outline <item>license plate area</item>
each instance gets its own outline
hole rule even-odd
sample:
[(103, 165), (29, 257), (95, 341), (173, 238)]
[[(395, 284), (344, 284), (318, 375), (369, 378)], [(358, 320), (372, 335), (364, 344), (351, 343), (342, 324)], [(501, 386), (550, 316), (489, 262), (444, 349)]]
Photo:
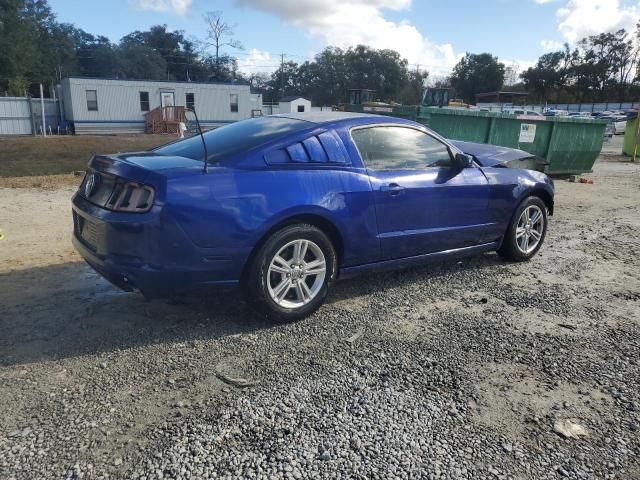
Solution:
[(97, 224), (79, 215), (74, 212), (74, 227), (76, 235), (86, 244), (95, 251), (97, 249), (99, 234)]

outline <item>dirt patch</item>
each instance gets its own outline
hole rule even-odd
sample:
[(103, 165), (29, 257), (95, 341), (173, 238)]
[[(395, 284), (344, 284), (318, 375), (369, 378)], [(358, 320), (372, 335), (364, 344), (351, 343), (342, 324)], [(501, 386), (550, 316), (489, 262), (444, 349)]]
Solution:
[(521, 441), (527, 437), (526, 433), (528, 428), (543, 423), (547, 424), (558, 418), (575, 418), (587, 425), (596, 425), (606, 419), (606, 413), (614, 403), (613, 398), (589, 385), (578, 385), (561, 382), (550, 384), (543, 380), (541, 373), (525, 366), (490, 363), (479, 366), (478, 371), (480, 381), (477, 386), (478, 394), (477, 400), (471, 401), (469, 405), (475, 422), (497, 430), (503, 435), (514, 440)]

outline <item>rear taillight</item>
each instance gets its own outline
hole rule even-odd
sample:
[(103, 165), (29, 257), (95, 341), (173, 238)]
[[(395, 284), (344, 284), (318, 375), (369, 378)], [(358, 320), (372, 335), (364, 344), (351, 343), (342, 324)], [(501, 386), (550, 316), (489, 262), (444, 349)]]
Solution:
[(105, 206), (107, 208), (115, 211), (128, 212), (136, 212), (140, 213), (149, 211), (153, 204), (155, 193), (152, 187), (134, 182), (126, 182), (121, 180), (116, 183), (112, 194)]

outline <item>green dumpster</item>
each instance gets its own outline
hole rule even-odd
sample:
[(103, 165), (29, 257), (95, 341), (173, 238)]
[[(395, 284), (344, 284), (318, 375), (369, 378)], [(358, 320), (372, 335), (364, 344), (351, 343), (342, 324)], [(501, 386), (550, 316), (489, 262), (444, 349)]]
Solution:
[(549, 162), (545, 172), (552, 174), (578, 174), (592, 171), (593, 165), (601, 150), (606, 121), (557, 117), (536, 118), (489, 112), (481, 112), (472, 110), (429, 107), (420, 107), (418, 121), (426, 125), (446, 138), (505, 146), (520, 149), (545, 158)]
[[(399, 117), (417, 121), (429, 127), (446, 138), (451, 139), (498, 145), (520, 149), (545, 158), (548, 163), (546, 173), (558, 175), (575, 174), (590, 172), (602, 148), (604, 133), (607, 122), (603, 120), (579, 119), (563, 117), (549, 117), (541, 118), (531, 117), (519, 118), (514, 115), (465, 109), (411, 106), (378, 106), (348, 105), (345, 110), (356, 112), (366, 112)], [(628, 125), (627, 132), (632, 128)]]

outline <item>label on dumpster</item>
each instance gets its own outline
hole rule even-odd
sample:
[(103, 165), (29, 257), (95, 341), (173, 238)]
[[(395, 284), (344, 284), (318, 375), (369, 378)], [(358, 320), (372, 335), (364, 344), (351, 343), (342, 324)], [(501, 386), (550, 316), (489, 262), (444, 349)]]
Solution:
[(519, 143), (534, 143), (535, 139), (536, 131), (536, 124), (532, 124), (522, 123), (521, 125), (519, 139)]

